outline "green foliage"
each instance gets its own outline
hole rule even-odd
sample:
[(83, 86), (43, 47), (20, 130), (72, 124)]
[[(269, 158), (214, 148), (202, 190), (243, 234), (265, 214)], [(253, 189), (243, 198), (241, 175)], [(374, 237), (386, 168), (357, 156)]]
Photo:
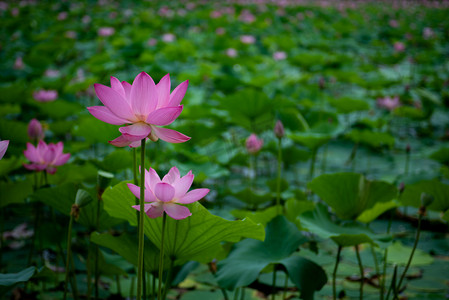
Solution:
[(436, 179), (431, 180), (426, 180), (415, 183), (416, 184), (407, 185), (404, 191), (401, 195), (400, 200), (403, 205), (418, 207), (418, 209), (421, 205), (421, 194), (426, 193), (434, 197), (434, 201), (428, 206), (428, 209), (438, 211), (445, 211), (449, 209), (449, 185), (443, 183)]

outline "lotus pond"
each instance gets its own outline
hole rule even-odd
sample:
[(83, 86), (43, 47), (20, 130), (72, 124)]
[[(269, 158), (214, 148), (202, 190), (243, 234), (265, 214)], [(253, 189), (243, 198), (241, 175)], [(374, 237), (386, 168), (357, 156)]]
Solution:
[(449, 1), (121, 1), (104, 0), (98, 1), (0, 1), (0, 209), (0, 299), (143, 299), (215, 300), (284, 299), (449, 299)]

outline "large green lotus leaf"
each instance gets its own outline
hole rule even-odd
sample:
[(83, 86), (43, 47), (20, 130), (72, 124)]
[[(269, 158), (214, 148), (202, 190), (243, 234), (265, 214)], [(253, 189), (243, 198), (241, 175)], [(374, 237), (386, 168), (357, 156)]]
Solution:
[[(85, 182), (95, 183), (97, 179), (97, 175), (98, 169), (90, 163), (86, 163), (82, 165), (71, 163), (67, 163), (57, 168), (57, 172), (53, 175), (48, 176), (48, 180), (50, 184), (61, 184), (69, 182), (78, 183), (87, 183)], [(68, 152), (67, 150), (64, 152)]]
[[(413, 247), (404, 246), (401, 242), (397, 241), (388, 247), (388, 251), (387, 262), (393, 264), (397, 264), (403, 266), (407, 265), (409, 258)], [(434, 260), (432, 256), (425, 252), (419, 249), (416, 249), (413, 258), (411, 262), (411, 266), (420, 266), (432, 264)]]
[[(316, 178), (309, 183), (308, 187), (315, 193), (334, 210), (338, 217), (345, 219), (355, 219), (361, 215), (365, 210), (373, 208), (376, 203), (390, 201), (396, 197), (397, 193), (396, 187), (388, 183), (380, 181), (371, 181), (366, 179), (362, 174), (352, 173), (336, 173), (332, 174), (325, 174)], [(366, 218), (365, 221), (371, 218)], [(382, 207), (378, 207), (380, 210)]]
[[(238, 221), (229, 221), (213, 215), (199, 203), (196, 202), (187, 206), (193, 215), (183, 220), (175, 220), (169, 217), (167, 219), (165, 242), (165, 254), (175, 258), (179, 261), (188, 260), (201, 260), (201, 256), (204, 256), (206, 251), (213, 251), (217, 252), (221, 241), (236, 242), (245, 237), (263, 240), (265, 236), (264, 228), (259, 224), (256, 224), (249, 219)], [(136, 211), (132, 207), (135, 203), (135, 198), (124, 181), (115, 186), (106, 190), (103, 196), (106, 211), (112, 216), (118, 218), (128, 221), (132, 226), (136, 226)], [(159, 247), (161, 243), (162, 218), (151, 219), (146, 217), (144, 229), (146, 235), (153, 243)]]
[(78, 103), (69, 102), (61, 99), (58, 99), (52, 102), (40, 103), (36, 104), (41, 112), (47, 116), (51, 118), (56, 119), (66, 118), (75, 114), (85, 109), (83, 106)]
[(2, 140), (10, 140), (9, 148), (13, 147), (16, 144), (24, 144), (29, 141), (27, 133), (27, 125), (21, 122), (9, 120), (1, 117), (0, 122), (0, 136)]
[(353, 246), (364, 243), (370, 243), (382, 246), (391, 239), (389, 236), (375, 234), (367, 227), (359, 223), (352, 221), (341, 224), (336, 223), (330, 216), (326, 206), (322, 204), (318, 204), (314, 211), (310, 211), (306, 212), (299, 217), (301, 227), (318, 236), (325, 239), (330, 238), (339, 245), (344, 247), (349, 246)]
[(432, 159), (437, 161), (441, 163), (449, 166), (449, 147), (441, 147), (441, 148), (432, 153), (429, 157)]
[(372, 207), (363, 211), (357, 218), (357, 222), (358, 221), (365, 223), (369, 223), (373, 221), (379, 216), (383, 213), (393, 208), (401, 206), (400, 205), (400, 203), (395, 199), (387, 202), (378, 202)]
[(376, 148), (383, 146), (391, 147), (394, 146), (395, 140), (393, 136), (388, 133), (384, 132), (375, 132), (367, 129), (361, 130), (357, 129), (354, 129), (345, 135), (354, 142), (363, 144), (371, 147)]
[(369, 110), (370, 106), (367, 102), (363, 100), (355, 99), (348, 97), (342, 97), (344, 98), (335, 99), (331, 98), (327, 101), (335, 108), (336, 108), (339, 113), (352, 113), (350, 112)]
[(278, 216), (268, 223), (266, 229), (266, 237), (265, 242), (249, 239), (237, 243), (234, 248), (226, 259), (218, 263), (217, 281), (221, 287), (232, 290), (238, 287), (247, 286), (256, 280), (261, 272), (267, 267), (274, 264), (281, 264), (285, 266), (293, 282), (297, 285), (301, 292), (302, 299), (313, 299), (313, 293), (321, 288), (328, 281), (324, 272), (318, 265), (300, 256), (292, 255), (300, 245), (307, 241), (307, 240), (299, 231), (295, 225), (290, 222), (283, 216)]
[(240, 191), (232, 194), (236, 197), (236, 198), (248, 204), (256, 205), (265, 203), (272, 200), (272, 198), (271, 193), (258, 193), (249, 188)]
[[(128, 151), (124, 149), (117, 149), (109, 154), (104, 158), (102, 162), (97, 163), (101, 169), (110, 172), (117, 172), (123, 169), (130, 168), (133, 164), (133, 156), (132, 151)], [(141, 154), (137, 154), (138, 157)]]
[(0, 295), (4, 294), (11, 289), (17, 284), (19, 283), (28, 281), (35, 273), (36, 271), (36, 267), (32, 266), (25, 269), (17, 273), (1, 273), (0, 276)]
[(315, 203), (311, 201), (305, 200), (298, 200), (295, 198), (291, 198), (286, 201), (284, 205), (285, 207), (285, 214), (288, 220), (296, 223), (297, 221), (298, 216), (302, 214), (307, 211), (313, 211), (315, 207)]
[[(112, 250), (121, 256), (125, 259), (130, 263), (137, 266), (138, 260), (138, 240), (133, 236), (125, 234), (118, 236), (114, 236), (109, 233), (105, 233), (101, 234), (97, 232), (93, 232), (90, 237), (91, 241), (97, 244)], [(158, 270), (159, 266), (159, 250), (154, 244), (147, 240), (146, 240), (144, 249), (144, 253), (145, 261), (144, 259), (145, 269), (148, 272), (154, 272)], [(169, 266), (168, 256), (165, 256), (165, 261), (164, 266)]]
[(24, 181), (12, 182), (0, 182), (0, 209), (10, 204), (17, 203), (23, 203), (26, 198), (32, 193), (32, 181), (28, 179)]
[(421, 205), (421, 194), (426, 193), (434, 197), (434, 201), (428, 206), (428, 209), (439, 211), (445, 211), (449, 209), (449, 185), (443, 183), (436, 179), (431, 180), (424, 180), (414, 184), (410, 185), (406, 185), (404, 192), (401, 195), (400, 200), (403, 205), (409, 206), (420, 207)]
[(262, 224), (264, 226), (270, 221), (278, 215), (278, 210), (282, 211), (283, 208), (280, 206), (272, 206), (262, 210), (253, 211), (249, 210), (235, 210), (231, 211), (231, 214), (235, 217), (239, 219), (249, 218), (253, 220), (254, 222)]
[(118, 131), (118, 127), (101, 121), (92, 116), (87, 116), (80, 119), (77, 126), (74, 129), (74, 133), (75, 135), (84, 137), (85, 141), (91, 143), (98, 143), (96, 142), (106, 143), (106, 142), (114, 139), (120, 135)]
[(314, 125), (314, 127), (309, 130), (304, 132), (300, 132), (289, 134), (288, 137), (294, 141), (312, 150), (316, 150), (317, 149), (328, 142), (342, 131), (342, 127), (333, 125), (326, 122), (319, 122)]
[[(40, 201), (52, 207), (62, 213), (68, 216), (70, 215), (72, 205), (75, 203), (75, 199), (78, 189), (76, 185), (72, 183), (67, 183), (57, 186), (48, 188), (40, 189), (31, 196), (34, 201)], [(78, 222), (90, 229), (95, 229), (96, 225), (97, 205), (97, 200), (93, 200), (87, 205), (81, 208)], [(111, 217), (103, 208), (103, 203), (100, 204), (100, 230), (110, 229), (110, 228), (123, 222), (122, 220)]]

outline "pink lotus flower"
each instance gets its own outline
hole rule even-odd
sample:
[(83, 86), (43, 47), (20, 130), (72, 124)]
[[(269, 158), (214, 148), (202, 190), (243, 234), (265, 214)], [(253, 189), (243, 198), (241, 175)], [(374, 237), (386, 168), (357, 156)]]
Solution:
[(245, 44), (254, 44), (255, 42), (255, 37), (251, 35), (243, 35), (240, 37), (240, 41)]
[(135, 79), (132, 85), (124, 81), (120, 83), (117, 78), (111, 76), (111, 88), (100, 84), (94, 84), (95, 91), (99, 99), (106, 106), (95, 106), (87, 108), (93, 116), (107, 123), (115, 125), (132, 124), (119, 128), (122, 135), (110, 142), (112, 145), (120, 147), (128, 146), (133, 147), (138, 147), (142, 139), (149, 138), (153, 141), (157, 141), (159, 138), (167, 142), (174, 143), (185, 142), (191, 138), (173, 130), (159, 127), (156, 126), (165, 126), (171, 124), (179, 115), (182, 111), (183, 107), (180, 103), (185, 95), (188, 85), (188, 81), (184, 81), (170, 93), (170, 79), (169, 74), (163, 77), (157, 85), (147, 73), (141, 72)]
[(381, 108), (384, 108), (391, 111), (392, 110), (396, 109), (395, 108), (400, 106), (399, 96), (391, 97), (387, 96), (387, 97), (377, 99), (377, 106)]
[(27, 230), (27, 223), (22, 223), (14, 228), (13, 230), (9, 231), (5, 231), (3, 234), (3, 238), (6, 239), (25, 239), (30, 237), (34, 234), (34, 230), (33, 229)]
[(396, 52), (403, 52), (405, 49), (405, 44), (401, 42), (395, 42), (394, 45), (393, 45)]
[(107, 37), (113, 35), (115, 33), (115, 29), (111, 27), (101, 27), (100, 29), (99, 27), (98, 34), (100, 36)]
[(24, 67), (23, 58), (21, 57), (17, 57), (14, 63), (14, 69), (19, 70), (23, 69)]
[(44, 76), (51, 78), (53, 78), (58, 77), (60, 73), (59, 70), (51, 69), (47, 69), (44, 74)]
[(43, 131), (41, 123), (36, 119), (33, 119), (29, 122), (28, 127), (28, 135), (31, 140), (42, 140), (44, 137), (44, 131)]
[(0, 141), (0, 160), (2, 159), (5, 154), (9, 144), (9, 140), (2, 140), (4, 141)]
[(247, 151), (251, 154), (255, 154), (259, 152), (263, 145), (263, 141), (262, 139), (258, 139), (256, 135), (255, 134), (251, 134), (246, 141), (246, 147)]
[(50, 102), (56, 100), (58, 96), (58, 92), (55, 90), (40, 90), (33, 93), (33, 96), (36, 101), (43, 102)]
[(174, 34), (170, 33), (165, 33), (167, 34), (163, 34), (162, 39), (165, 42), (170, 43), (176, 40), (176, 36)]
[(48, 145), (43, 141), (39, 141), (37, 147), (34, 147), (31, 143), (27, 143), (27, 148), (24, 152), (25, 157), (33, 163), (29, 164), (24, 164), (24, 167), (30, 170), (41, 171), (46, 170), (47, 173), (52, 174), (56, 173), (56, 166), (60, 166), (66, 163), (69, 159), (71, 155), (68, 153), (63, 153), (63, 148), (64, 146), (62, 142), (58, 142), (57, 144), (49, 143)]
[(228, 48), (226, 51), (226, 55), (229, 57), (233, 58), (237, 56), (238, 54), (237, 50), (233, 48)]
[(273, 53), (273, 56), (274, 60), (278, 61), (281, 60), (285, 60), (287, 58), (287, 54), (285, 52), (281, 51), (277, 51)]
[[(184, 219), (192, 215), (190, 211), (187, 207), (177, 204), (189, 204), (198, 201), (207, 195), (210, 190), (206, 188), (195, 189), (188, 192), (194, 180), (194, 176), (190, 170), (185, 176), (181, 177), (177, 167), (172, 167), (168, 173), (164, 176), (162, 181), (154, 169), (145, 170), (145, 202), (150, 202), (144, 205), (145, 213), (151, 218), (156, 218), (162, 216), (165, 210), (166, 214), (175, 220)], [(135, 196), (140, 199), (140, 188), (133, 184), (127, 183), (128, 187)], [(140, 205), (131, 206), (140, 211)]]

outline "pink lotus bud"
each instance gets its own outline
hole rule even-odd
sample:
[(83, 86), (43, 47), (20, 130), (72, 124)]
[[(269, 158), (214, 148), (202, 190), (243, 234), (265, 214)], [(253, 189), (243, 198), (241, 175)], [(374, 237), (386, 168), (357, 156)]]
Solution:
[(24, 65), (22, 57), (17, 57), (14, 64), (14, 69), (19, 70), (24, 68)]
[(280, 139), (285, 136), (285, 130), (283, 125), (281, 121), (279, 120), (275, 123), (274, 132), (277, 138)]
[(5, 154), (9, 144), (9, 140), (2, 140), (4, 141), (0, 141), (0, 160), (2, 159)]
[(226, 50), (226, 54), (228, 57), (232, 57), (233, 58), (237, 56), (238, 54), (237, 50), (233, 48), (229, 48)]
[(28, 127), (28, 135), (31, 140), (42, 140), (44, 137), (44, 132), (41, 124), (37, 119), (33, 119), (29, 122)]
[(246, 147), (247, 151), (251, 154), (255, 154), (259, 152), (263, 145), (263, 141), (262, 139), (258, 139), (256, 135), (255, 134), (251, 134), (246, 141)]
[(273, 56), (274, 60), (278, 61), (281, 60), (285, 60), (287, 58), (287, 54), (285, 52), (281, 51), (276, 51), (278, 52), (274, 52)]
[(405, 49), (405, 44), (401, 42), (395, 42), (394, 44), (394, 48), (396, 52), (403, 52)]
[(115, 29), (111, 27), (101, 27), (98, 31), (98, 35), (100, 36), (107, 37), (113, 35), (115, 33)]
[(175, 35), (170, 33), (167, 33), (162, 36), (162, 40), (165, 42), (170, 43), (175, 41), (176, 37)]
[(240, 37), (240, 41), (245, 44), (254, 44), (255, 42), (255, 37), (251, 35), (243, 35)]

